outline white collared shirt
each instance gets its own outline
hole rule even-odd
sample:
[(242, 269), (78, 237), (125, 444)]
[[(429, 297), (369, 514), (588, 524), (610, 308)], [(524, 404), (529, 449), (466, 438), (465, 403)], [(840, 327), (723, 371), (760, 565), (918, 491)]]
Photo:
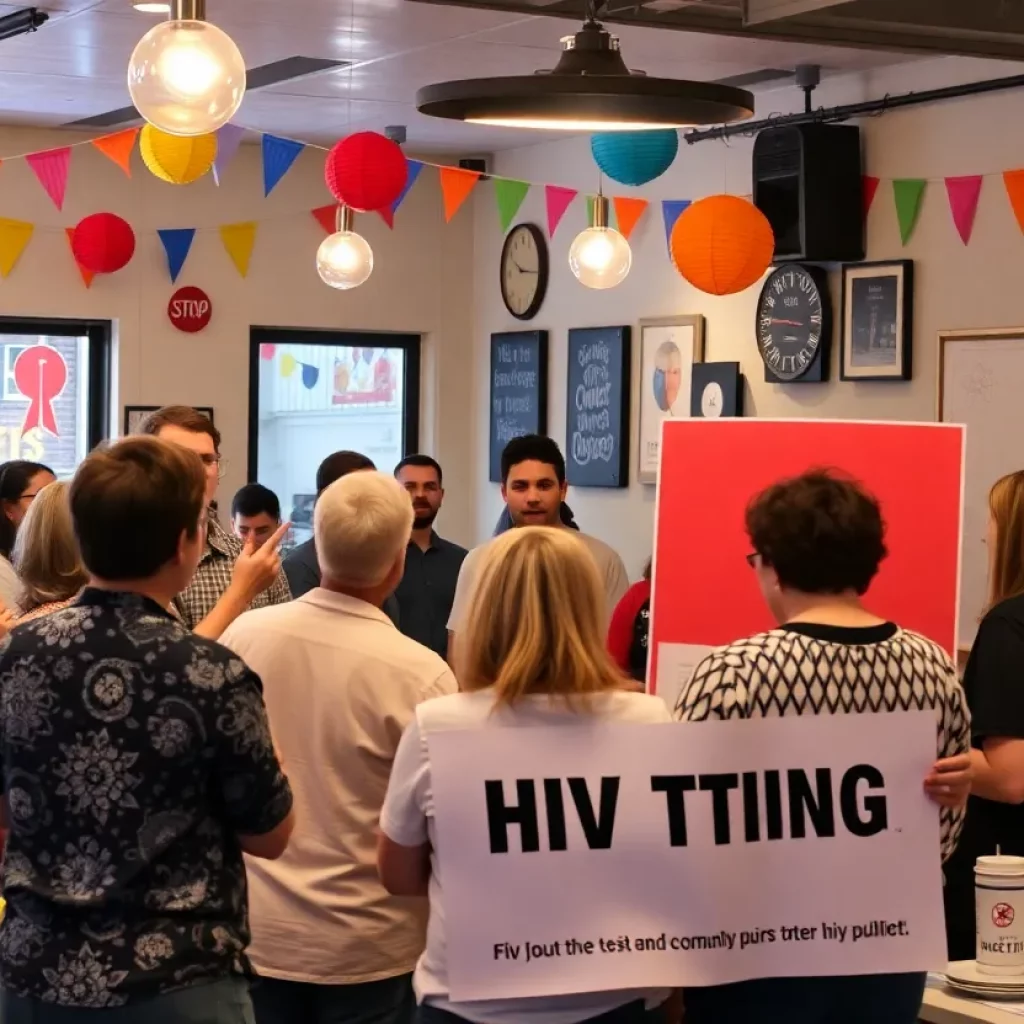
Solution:
[(293, 603), (252, 611), (239, 618), (220, 638), (262, 678), (272, 733), (294, 793), (297, 826), (285, 853), (277, 862), (246, 858), (252, 933), (249, 955), (258, 973), (287, 980), (323, 984), (357, 984), (411, 972), (424, 945), (425, 909), (423, 901), (390, 897), (381, 886), (376, 870), (376, 835), (379, 817), (399, 739), (421, 701), (458, 691), (454, 677), (438, 655), (401, 634), (384, 612), (360, 600), (318, 588)]

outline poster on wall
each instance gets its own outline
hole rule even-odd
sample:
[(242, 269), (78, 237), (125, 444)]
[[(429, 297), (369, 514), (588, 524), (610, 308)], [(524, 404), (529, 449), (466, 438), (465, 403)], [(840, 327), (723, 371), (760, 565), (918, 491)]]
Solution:
[(500, 459), (505, 445), (513, 438), (533, 433), (544, 434), (547, 429), (547, 355), (548, 335), (546, 331), (494, 333), (491, 337), (490, 364), (489, 450), (489, 478), (491, 482), (501, 482)]
[[(751, 499), (772, 484), (824, 465), (857, 480), (879, 500), (886, 525), (887, 556), (865, 599), (873, 614), (929, 637), (951, 654), (956, 650), (963, 486), (964, 428), (953, 425), (812, 420), (692, 419), (666, 424), (658, 490), (650, 645), (650, 688), (672, 703), (706, 648), (718, 646), (776, 627), (748, 563), (751, 548), (745, 527), (745, 511)], [(920, 487), (921, 478), (930, 481), (927, 490)]]
[(621, 488), (629, 486), (629, 414), (631, 347), (631, 332), (629, 326), (570, 330), (568, 334), (566, 428), (565, 450), (569, 485), (585, 487)]
[[(584, 722), (552, 728), (428, 730), (439, 870), (443, 873), (450, 993), (454, 1001), (524, 998), (610, 990), (707, 986), (770, 977), (875, 974), (945, 969), (946, 958), (938, 809), (922, 789), (922, 771), (935, 757), (935, 712), (916, 711), (879, 715), (831, 715), (720, 722), (643, 724)], [(900, 871), (878, 869), (883, 864), (900, 864)]]
[(910, 380), (912, 375), (913, 307), (913, 260), (844, 265), (843, 269), (842, 337), (841, 380)]
[(664, 421), (690, 418), (691, 408), (692, 369), (694, 364), (704, 360), (704, 318), (698, 315), (646, 320), (640, 322), (641, 367), (639, 389), (638, 462), (638, 481), (643, 484), (656, 484), (660, 460), (661, 428)]

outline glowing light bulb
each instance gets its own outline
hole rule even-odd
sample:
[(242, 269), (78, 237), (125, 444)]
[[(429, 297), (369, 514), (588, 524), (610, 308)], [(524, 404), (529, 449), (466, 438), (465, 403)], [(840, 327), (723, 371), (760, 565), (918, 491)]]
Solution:
[(317, 270), (324, 283), (336, 289), (347, 290), (360, 286), (369, 278), (373, 269), (373, 255), (371, 247), (361, 235), (349, 230), (343, 230), (330, 235), (321, 244), (317, 253)]
[(605, 289), (617, 286), (625, 279), (631, 268), (632, 256), (630, 247), (624, 236), (615, 229), (607, 227), (590, 227), (576, 236), (569, 250), (569, 263), (571, 271), (582, 284), (593, 289)]
[(246, 72), (242, 54), (228, 35), (212, 24), (198, 20), (170, 20), (152, 28), (137, 45), (128, 66), (128, 85), (132, 100), (141, 115), (154, 126), (171, 134), (193, 136), (214, 132), (228, 122), (240, 106), (245, 92)]

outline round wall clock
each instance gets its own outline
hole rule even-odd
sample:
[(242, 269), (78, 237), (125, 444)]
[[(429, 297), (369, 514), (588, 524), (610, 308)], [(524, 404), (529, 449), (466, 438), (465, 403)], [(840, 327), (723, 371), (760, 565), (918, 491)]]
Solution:
[(542, 306), (548, 286), (549, 268), (549, 257), (546, 239), (540, 228), (535, 225), (523, 223), (514, 227), (506, 237), (502, 251), (500, 265), (500, 282), (503, 301), (510, 314), (520, 320), (531, 320)]
[(756, 333), (759, 353), (765, 365), (766, 380), (772, 382), (818, 382), (828, 379), (828, 353), (832, 328), (831, 303), (827, 273), (818, 268), (795, 264), (785, 264), (772, 271), (764, 284), (758, 301)]

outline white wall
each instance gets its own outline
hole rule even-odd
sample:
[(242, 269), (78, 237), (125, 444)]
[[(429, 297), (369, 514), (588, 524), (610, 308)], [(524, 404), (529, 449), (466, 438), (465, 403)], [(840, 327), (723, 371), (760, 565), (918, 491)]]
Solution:
[[(868, 259), (911, 258), (916, 261), (914, 379), (908, 383), (845, 383), (837, 380), (838, 330), (833, 344), (832, 381), (821, 385), (766, 385), (753, 331), (757, 286), (738, 296), (717, 298), (697, 292), (677, 274), (668, 259), (659, 200), (690, 199), (722, 191), (743, 194), (750, 192), (752, 140), (744, 138), (685, 146), (668, 174), (638, 190), (608, 185), (607, 194), (636, 194), (651, 199), (651, 208), (633, 235), (634, 267), (622, 286), (605, 292), (587, 290), (571, 276), (565, 257), (573, 236), (585, 226), (585, 205), (577, 198), (551, 243), (552, 271), (547, 301), (532, 324), (521, 325), (505, 312), (499, 292), (498, 264), (502, 240), (494, 201), (479, 195), (476, 203), (475, 430), (473, 453), (478, 467), (487, 467), (488, 338), (491, 332), (530, 327), (549, 330), (549, 434), (565, 444), (566, 331), (573, 327), (635, 325), (640, 318), (699, 313), (706, 317), (706, 360), (739, 360), (748, 382), (746, 414), (761, 416), (933, 420), (936, 414), (937, 332), (942, 329), (1024, 325), (1024, 238), (1014, 219), (999, 176), (986, 179), (971, 245), (965, 248), (952, 226), (942, 176), (997, 172), (1024, 165), (1024, 144), (1016, 127), (1024, 114), (1024, 90), (897, 111), (862, 121), (866, 173), (883, 177), (925, 177), (940, 179), (929, 183), (916, 233), (905, 249), (901, 246), (889, 182), (883, 181), (867, 222)], [(616, 546), (634, 575), (650, 554), (654, 489), (635, 483), (636, 385), (631, 423), (631, 486), (621, 490), (570, 490), (569, 501), (582, 528)], [(947, 59), (911, 64), (882, 73), (840, 79), (819, 90), (818, 103), (830, 104), (1019, 73), (1017, 65)], [(499, 153), (494, 168), (496, 174), (596, 191), (597, 173), (586, 139), (571, 139)], [(486, 469), (477, 471), (476, 529), (479, 537), (487, 534), (502, 506), (497, 486), (486, 483)], [(801, 98), (790, 91), (760, 97), (757, 116), (793, 109)], [(517, 219), (546, 225), (543, 188), (532, 189)], [(833, 272), (834, 309), (839, 310), (839, 272)], [(639, 349), (634, 332), (634, 366), (638, 366)]]
[[(221, 498), (228, 499), (247, 477), (248, 327), (255, 325), (422, 333), (424, 337), (420, 448), (439, 457), (445, 470), (448, 501), (438, 525), (453, 540), (473, 540), (471, 443), (463, 410), (471, 383), (473, 228), (471, 204), (451, 225), (444, 225), (437, 176), (426, 169), (400, 210), (392, 234), (374, 214), (358, 217), (356, 227), (373, 245), (376, 269), (365, 286), (343, 294), (321, 284), (313, 258), (324, 233), (307, 211), (331, 201), (322, 178), (323, 153), (307, 150), (269, 198), (263, 198), (259, 147), (244, 145), (218, 189), (210, 176), (183, 188), (163, 183), (151, 176), (135, 152), (130, 182), (114, 164), (88, 146), (74, 150), (64, 212), (57, 212), (25, 162), (8, 156), (82, 141), (82, 134), (0, 129), (0, 216), (35, 222), (36, 234), (13, 273), (0, 284), (0, 315), (112, 319), (117, 329), (119, 406), (179, 403), (214, 406), (227, 463)], [(138, 242), (135, 259), (119, 274), (98, 277), (87, 291), (72, 260), (64, 230), (86, 215), (108, 209), (133, 224)], [(212, 298), (213, 322), (194, 337), (173, 329), (165, 313), (172, 287), (157, 228), (196, 227), (200, 229), (177, 285), (197, 284)], [(243, 280), (228, 259), (216, 228), (223, 223), (260, 221), (249, 277)]]

